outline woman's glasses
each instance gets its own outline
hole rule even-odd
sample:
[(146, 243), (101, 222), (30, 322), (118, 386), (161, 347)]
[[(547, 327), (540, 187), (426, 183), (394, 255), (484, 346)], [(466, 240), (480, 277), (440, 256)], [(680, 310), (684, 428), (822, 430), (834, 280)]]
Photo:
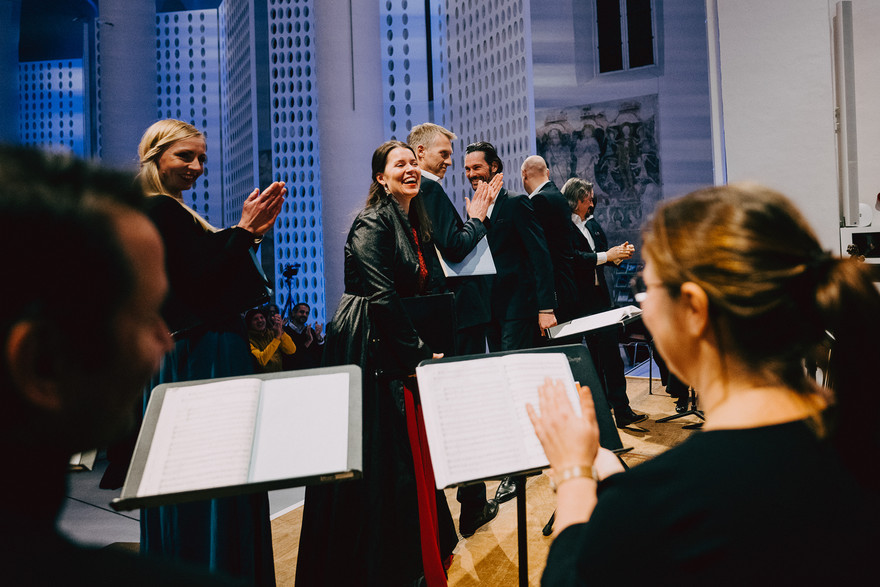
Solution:
[(645, 283), (641, 272), (639, 272), (630, 280), (630, 287), (633, 293), (634, 299), (638, 304), (644, 302), (647, 297), (647, 286)]

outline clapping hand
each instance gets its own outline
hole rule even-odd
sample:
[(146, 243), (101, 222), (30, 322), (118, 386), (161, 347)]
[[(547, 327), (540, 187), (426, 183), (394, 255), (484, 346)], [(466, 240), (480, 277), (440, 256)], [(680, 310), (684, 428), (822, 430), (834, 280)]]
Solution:
[(465, 197), (466, 210), (469, 218), (475, 218), (482, 221), (486, 218), (489, 206), (494, 202), (501, 189), (503, 182), (503, 174), (498, 173), (487, 183), (480, 181), (475, 191), (472, 199)]
[(607, 251), (607, 261), (614, 263), (618, 263), (622, 260), (630, 259), (633, 255), (636, 248), (627, 241), (618, 246), (612, 247)]
[(283, 322), (282, 318), (280, 314), (274, 314), (271, 319), (271, 329), (275, 338), (281, 338), (283, 331)]
[(250, 194), (244, 202), (241, 219), (236, 226), (246, 229), (257, 237), (262, 237), (273, 225), (282, 208), (284, 197), (287, 193), (284, 182), (274, 182), (261, 193), (256, 189)]
[(590, 388), (583, 388), (580, 393), (581, 415), (577, 415), (566, 393), (565, 387), (561, 381), (548, 379), (538, 388), (539, 402), (539, 412), (530, 404), (525, 405), (527, 412), (552, 468), (557, 471), (577, 466), (592, 467), (595, 461), (599, 445), (599, 430)]

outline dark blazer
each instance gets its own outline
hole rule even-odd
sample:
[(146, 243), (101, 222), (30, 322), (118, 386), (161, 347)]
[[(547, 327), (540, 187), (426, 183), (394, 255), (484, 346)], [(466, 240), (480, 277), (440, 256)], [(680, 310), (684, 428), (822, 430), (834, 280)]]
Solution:
[[(607, 251), (608, 247), (606, 235), (597, 222), (593, 219), (587, 221), (587, 226), (595, 242), (596, 248), (591, 247), (589, 242), (573, 221), (569, 222), (571, 240), (574, 254), (576, 283), (582, 297), (584, 313), (591, 314), (610, 309), (612, 305), (604, 274), (605, 264), (597, 265), (597, 251)], [(595, 284), (598, 276), (598, 285)]]
[(543, 229), (552, 262), (557, 303), (556, 319), (561, 323), (583, 315), (582, 306), (575, 278), (574, 259), (574, 252), (569, 232), (571, 221), (571, 209), (565, 197), (552, 182), (546, 183), (530, 198), (539, 221)]
[(491, 294), (492, 318), (496, 321), (523, 319), (532, 317), (536, 319), (539, 309), (556, 309), (557, 305), (554, 284), (552, 263), (543, 230), (534, 212), (534, 206), (525, 194), (510, 194), (506, 189), (502, 189), (496, 198), (495, 205), (490, 217), (489, 242), (497, 273), (492, 281)]
[[(487, 233), (487, 227), (479, 219), (471, 219), (463, 222), (449, 198), (439, 183), (423, 176), (419, 194), (424, 204), (432, 225), (432, 242), (448, 262), (459, 262), (468, 254)], [(453, 292), (455, 300), (456, 328), (461, 329), (488, 323), (491, 318), (488, 295), (488, 280), (484, 277), (465, 277), (446, 279), (446, 286)]]

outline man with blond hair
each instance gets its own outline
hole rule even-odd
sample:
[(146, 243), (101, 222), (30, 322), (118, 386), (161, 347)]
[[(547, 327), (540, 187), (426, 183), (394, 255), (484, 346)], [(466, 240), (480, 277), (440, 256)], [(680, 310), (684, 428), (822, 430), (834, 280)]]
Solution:
[[(408, 142), (415, 152), (422, 173), (419, 193), (432, 224), (432, 240), (446, 261), (458, 262), (465, 258), (487, 233), (487, 212), (501, 186), (501, 178), (490, 184), (484, 183), (476, 190), (472, 199), (465, 198), (468, 221), (462, 220), (440, 183), (452, 161), (454, 133), (443, 127), (432, 123), (425, 123), (414, 127), (408, 137)], [(456, 321), (455, 354), (459, 356), (486, 353), (486, 328), (491, 318), (487, 281), (479, 277), (449, 278), (447, 285), (454, 295)], [(457, 498), (461, 505), (459, 531), (465, 538), (473, 535), (479, 527), (487, 523), (497, 515), (499, 505), (493, 500), (487, 500), (485, 483), (459, 487)]]

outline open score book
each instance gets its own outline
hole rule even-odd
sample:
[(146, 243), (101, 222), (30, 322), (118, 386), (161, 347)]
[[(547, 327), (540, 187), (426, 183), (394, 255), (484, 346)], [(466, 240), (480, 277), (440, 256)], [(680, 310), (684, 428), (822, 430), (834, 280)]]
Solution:
[(580, 414), (578, 395), (567, 356), (561, 353), (531, 353), (525, 352), (501, 356), (441, 362), (425, 362), (417, 368), (419, 390), (436, 482), (438, 489), (473, 481), (503, 477), (515, 473), (524, 473), (546, 468), (549, 464), (524, 407), (530, 402), (538, 411), (538, 388), (548, 377), (562, 381), (576, 412)]
[(361, 468), (361, 420), (360, 369), (352, 366), (161, 385), (153, 391), (126, 481), (120, 497), (111, 504), (114, 509), (122, 510), (323, 482), (358, 476)]

